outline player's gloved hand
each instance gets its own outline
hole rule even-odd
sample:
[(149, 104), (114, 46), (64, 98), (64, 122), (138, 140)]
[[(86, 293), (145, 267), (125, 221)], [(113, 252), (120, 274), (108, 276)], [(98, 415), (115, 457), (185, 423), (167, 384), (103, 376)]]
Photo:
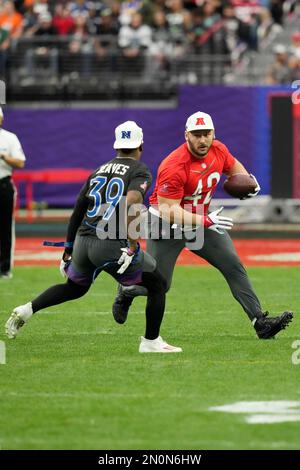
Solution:
[(138, 255), (140, 251), (140, 246), (141, 245), (137, 244), (137, 248), (135, 251), (130, 249), (129, 247), (125, 248), (121, 248), (122, 255), (121, 256), (118, 261), (118, 264), (122, 266), (117, 271), (118, 274), (123, 274), (132, 262), (135, 262)]
[(256, 184), (256, 186), (254, 190), (254, 192), (248, 193), (246, 197), (240, 199), (242, 199), (243, 200), (249, 198), (251, 198), (257, 196), (257, 195), (261, 189), (261, 188), (256, 178), (253, 174), (249, 174), (249, 176), (253, 179)]
[(233, 219), (231, 218), (220, 216), (219, 215), (223, 209), (223, 207), (220, 208), (212, 212), (204, 218), (204, 227), (209, 228), (207, 229), (213, 230), (221, 234), (224, 234), (223, 230), (231, 230), (231, 229), (233, 225)]
[(66, 250), (63, 254), (62, 259), (60, 263), (60, 272), (63, 278), (67, 278), (67, 275), (66, 270), (70, 264), (72, 259), (72, 255), (70, 253), (66, 253)]

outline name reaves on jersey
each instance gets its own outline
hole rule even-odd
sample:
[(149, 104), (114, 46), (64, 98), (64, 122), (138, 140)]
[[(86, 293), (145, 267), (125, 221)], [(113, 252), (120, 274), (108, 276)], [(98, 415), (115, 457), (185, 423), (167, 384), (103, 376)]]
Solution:
[(126, 196), (129, 191), (134, 190), (138, 191), (142, 194), (143, 198), (151, 185), (152, 177), (149, 168), (143, 163), (134, 159), (116, 157), (109, 162), (101, 166), (90, 176), (81, 190), (75, 206), (84, 207), (84, 216), (78, 231), (79, 235), (86, 235), (99, 238), (120, 239), (127, 239), (126, 212)]

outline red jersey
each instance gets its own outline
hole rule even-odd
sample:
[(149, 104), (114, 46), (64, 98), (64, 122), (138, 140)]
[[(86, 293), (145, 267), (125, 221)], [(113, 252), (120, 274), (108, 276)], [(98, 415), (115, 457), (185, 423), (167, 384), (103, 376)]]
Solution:
[(204, 204), (204, 214), (207, 214), (209, 205), (213, 194), (221, 177), (222, 173), (228, 173), (234, 165), (236, 160), (224, 144), (217, 140), (214, 140), (210, 150), (204, 158), (197, 158), (190, 152), (186, 143), (177, 148), (167, 157), (162, 162), (159, 167), (154, 191), (150, 198), (150, 205), (158, 205), (157, 195), (170, 199), (181, 199), (181, 206), (191, 205), (190, 211), (195, 212), (198, 205)]

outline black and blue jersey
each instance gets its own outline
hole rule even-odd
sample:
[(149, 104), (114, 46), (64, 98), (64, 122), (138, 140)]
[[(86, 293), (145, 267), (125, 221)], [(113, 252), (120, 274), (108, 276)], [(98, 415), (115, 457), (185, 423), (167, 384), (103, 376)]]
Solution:
[(101, 238), (101, 232), (105, 232), (108, 235), (104, 238), (121, 239), (128, 238), (124, 230), (126, 231), (125, 214), (126, 205), (125, 204), (126, 195), (131, 190), (139, 191), (143, 197), (151, 185), (152, 181), (152, 177), (149, 168), (143, 163), (131, 158), (116, 157), (107, 163), (100, 166), (88, 179), (80, 191), (68, 228), (67, 241), (74, 241), (77, 230), (79, 235)]

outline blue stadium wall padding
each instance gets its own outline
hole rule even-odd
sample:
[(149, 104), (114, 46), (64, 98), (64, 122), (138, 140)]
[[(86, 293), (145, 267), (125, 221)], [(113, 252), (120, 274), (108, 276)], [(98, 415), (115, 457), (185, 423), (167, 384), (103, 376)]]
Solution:
[[(180, 87), (177, 109), (70, 109), (65, 108), (36, 110), (4, 107), (5, 119), (4, 128), (13, 131), (19, 136), (27, 158), (26, 169), (36, 169), (78, 167), (93, 169), (116, 155), (112, 147), (114, 139), (114, 128), (120, 123), (127, 120), (134, 120), (143, 127), (145, 141), (143, 159), (149, 166), (154, 175), (161, 160), (173, 149), (184, 141), (184, 128), (187, 117), (196, 111), (201, 110), (211, 114), (215, 123), (216, 137), (224, 142), (230, 150), (250, 171), (256, 175), (261, 185), (263, 194), (268, 194), (270, 190), (270, 116), (268, 110), (268, 97), (270, 93), (278, 91), (293, 91), (288, 87), (196, 86), (189, 85)], [(80, 184), (52, 185), (35, 184), (33, 198), (37, 201), (45, 201), (54, 206), (73, 206)], [(221, 186), (215, 193), (215, 197), (225, 197)], [(24, 204), (24, 191), (21, 187), (21, 204)]]

